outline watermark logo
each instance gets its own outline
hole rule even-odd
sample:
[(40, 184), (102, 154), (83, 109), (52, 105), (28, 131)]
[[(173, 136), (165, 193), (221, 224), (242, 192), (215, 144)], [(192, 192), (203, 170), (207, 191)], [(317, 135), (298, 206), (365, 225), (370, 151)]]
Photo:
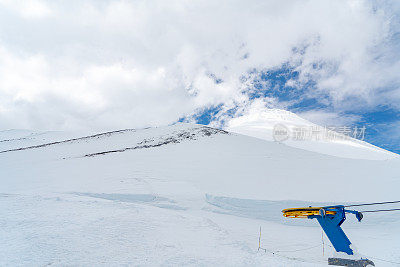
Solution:
[(351, 138), (360, 140), (364, 140), (366, 132), (366, 127), (354, 126), (355, 127), (345, 126), (328, 126), (324, 127), (318, 126), (295, 126), (290, 128), (282, 124), (276, 124), (273, 129), (273, 139), (278, 142), (282, 142), (290, 139), (296, 141), (319, 140), (327, 141), (340, 140), (348, 140)]
[(290, 136), (290, 132), (288, 128), (285, 125), (281, 124), (276, 124), (273, 129), (273, 139), (277, 142), (282, 142), (288, 140)]

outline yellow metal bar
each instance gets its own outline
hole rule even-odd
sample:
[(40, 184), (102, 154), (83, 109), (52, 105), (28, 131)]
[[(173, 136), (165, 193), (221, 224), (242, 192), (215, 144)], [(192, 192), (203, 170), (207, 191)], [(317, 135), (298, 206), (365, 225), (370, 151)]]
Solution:
[[(322, 207), (305, 207), (303, 208), (291, 208), (282, 210), (283, 215), (284, 217), (293, 218), (309, 218), (307, 217), (313, 215), (317, 215), (321, 214), (319, 212)], [(325, 210), (326, 214), (335, 215), (336, 213), (335, 211)]]

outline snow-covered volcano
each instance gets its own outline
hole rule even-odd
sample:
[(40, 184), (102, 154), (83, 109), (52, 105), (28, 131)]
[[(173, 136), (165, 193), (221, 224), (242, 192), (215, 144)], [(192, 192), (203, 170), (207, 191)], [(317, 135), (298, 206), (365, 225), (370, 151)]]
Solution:
[[(0, 174), (2, 185), (0, 193), (0, 237), (3, 242), (0, 246), (0, 265), (242, 265), (295, 266), (326, 265), (326, 258), (334, 252), (328, 245), (323, 256), (321, 244), (321, 230), (314, 220), (287, 220), (281, 216), (281, 209), (306, 205), (339, 204), (354, 202), (398, 200), (400, 161), (394, 154), (376, 149), (356, 149), (352, 145), (330, 144), (335, 150), (335, 157), (324, 151), (316, 152), (320, 146), (318, 142), (305, 142), (300, 149), (287, 144), (274, 142), (199, 125), (179, 124), (171, 126), (138, 130), (132, 129), (85, 135), (77, 133), (13, 131), (0, 132)], [(399, 262), (400, 214), (395, 212), (390, 214), (368, 214), (362, 223), (357, 223), (350, 217), (343, 227), (362, 255)], [(260, 225), (262, 229), (262, 245), (268, 252), (257, 252)]]
[[(364, 134), (360, 128), (340, 127), (333, 127), (332, 130), (327, 127), (322, 127), (308, 121), (289, 111), (277, 109), (262, 109), (262, 111), (258, 110), (233, 119), (229, 121), (226, 129), (233, 132), (251, 136), (270, 141), (274, 141), (274, 128), (280, 125), (284, 127), (288, 130), (289, 138), (284, 143), (290, 146), (333, 156), (360, 159), (390, 159), (399, 157), (399, 155), (380, 148), (358, 139), (359, 135)], [(297, 131), (301, 131), (301, 138), (294, 138), (293, 134)], [(340, 133), (341, 129), (349, 132)]]

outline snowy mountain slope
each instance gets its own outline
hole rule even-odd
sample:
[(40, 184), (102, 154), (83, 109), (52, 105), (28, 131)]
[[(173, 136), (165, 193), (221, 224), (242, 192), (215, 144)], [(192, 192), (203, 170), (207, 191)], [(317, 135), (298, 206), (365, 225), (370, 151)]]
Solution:
[[(346, 138), (338, 132), (337, 138), (323, 138), (328, 135), (332, 135), (332, 132), (306, 120), (291, 112), (277, 109), (263, 109), (262, 112), (250, 113), (234, 119), (230, 120), (226, 128), (229, 131), (254, 137), (270, 141), (274, 141), (273, 134), (273, 130), (276, 125), (283, 125), (290, 131), (291, 137), (283, 142), (290, 146), (324, 154), (340, 157), (360, 159), (373, 159), (378, 160), (398, 158), (399, 155), (375, 146), (361, 140), (355, 139), (351, 137)], [(308, 137), (303, 140), (294, 140), (293, 135), (295, 128), (304, 129), (308, 135), (313, 131), (318, 130), (317, 135)]]
[[(172, 265), (234, 265), (305, 266), (325, 264), (327, 256), (333, 253), (331, 247), (326, 247), (325, 256), (321, 252), (321, 231), (316, 222), (307, 220), (289, 220), (282, 217), (280, 210), (289, 207), (334, 203), (393, 200), (398, 198), (400, 162), (397, 158), (383, 161), (339, 158), (295, 148), (282, 144), (231, 133), (199, 125), (179, 124), (173, 126), (135, 130), (124, 130), (63, 140), (46, 132), (48, 143), (23, 140), (15, 141), (7, 147), (0, 147), (0, 175), (2, 182), (0, 193), (0, 238), (4, 241), (0, 248), (0, 265)], [(393, 261), (399, 261), (400, 213), (368, 215), (360, 225), (353, 218), (349, 218), (344, 227), (361, 254)], [(276, 254), (257, 252), (259, 226), (263, 228), (262, 245)]]
[[(161, 146), (173, 143), (179, 143), (185, 140), (195, 140), (200, 137), (215, 135), (219, 133), (224, 134), (229, 134), (225, 131), (203, 126), (201, 127), (184, 129), (184, 126), (174, 131), (167, 131), (163, 133), (153, 133), (154, 129), (148, 128), (138, 132), (134, 129), (130, 129), (113, 131), (62, 140), (57, 140), (61, 137), (59, 136), (46, 135), (46, 139), (39, 138), (39, 140), (45, 140), (48, 142), (31, 145), (37, 142), (36, 138), (29, 138), (30, 144), (29, 146), (22, 146), (17, 143), (13, 143), (14, 147), (10, 147), (7, 149), (0, 151), (0, 153), (37, 149), (56, 146), (56, 150), (60, 150), (60, 145), (62, 151), (65, 144), (79, 144), (80, 149), (84, 149), (86, 152), (85, 157), (104, 155), (110, 153), (124, 152), (128, 150), (141, 149)], [(107, 142), (100, 142), (98, 140), (106, 138)], [(167, 130), (174, 130), (172, 128)]]
[(73, 132), (51, 131), (40, 131), (18, 130), (7, 130), (3, 131), (0, 131), (0, 151), (15, 149), (15, 148), (26, 147), (45, 144), (67, 140), (69, 139), (80, 138), (84, 136), (92, 135), (90, 133), (80, 132)]

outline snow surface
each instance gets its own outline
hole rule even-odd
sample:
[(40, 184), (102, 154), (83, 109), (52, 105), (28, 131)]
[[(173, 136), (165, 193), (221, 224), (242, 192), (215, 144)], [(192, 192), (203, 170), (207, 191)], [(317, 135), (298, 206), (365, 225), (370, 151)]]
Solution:
[[(307, 130), (315, 128), (318, 129), (324, 129), (319, 126), (306, 120), (291, 112), (285, 110), (275, 109), (264, 109), (255, 113), (250, 113), (230, 120), (226, 128), (229, 131), (254, 137), (270, 141), (274, 141), (273, 134), (273, 130), (276, 125), (283, 125), (292, 132), (295, 127), (301, 128), (302, 127)], [(375, 146), (363, 141), (352, 138), (336, 138), (328, 139), (322, 138), (320, 133), (319, 139), (315, 138), (298, 141), (291, 138), (283, 142), (290, 146), (333, 156), (358, 159), (374, 159), (378, 160), (387, 159), (398, 158), (399, 155)], [(366, 131), (368, 135), (368, 128)]]
[[(199, 125), (179, 124), (172, 126), (137, 130), (130, 129), (84, 136), (80, 133), (12, 131), (0, 131), (0, 176), (1, 180), (0, 203), (0, 266), (75, 265), (86, 266), (109, 265), (275, 266), (326, 266), (327, 257), (335, 254), (325, 236), (325, 252), (322, 256), (321, 229), (315, 220), (283, 218), (280, 211), (285, 208), (317, 205), (398, 200), (400, 160), (397, 156), (381, 157), (388, 154), (377, 149), (365, 149), (353, 150), (355, 146), (337, 145), (335, 153), (347, 155), (339, 157), (292, 147), (288, 145), (223, 131)], [(368, 213), (360, 224), (350, 215), (343, 227), (360, 255), (374, 260), (377, 266), (392, 266), (400, 261), (400, 212), (386, 213)], [(261, 244), (268, 252), (257, 251), (260, 225), (262, 230)], [(316, 150), (317, 145), (311, 142), (309, 150)], [(348, 155), (362, 157), (350, 159)]]

